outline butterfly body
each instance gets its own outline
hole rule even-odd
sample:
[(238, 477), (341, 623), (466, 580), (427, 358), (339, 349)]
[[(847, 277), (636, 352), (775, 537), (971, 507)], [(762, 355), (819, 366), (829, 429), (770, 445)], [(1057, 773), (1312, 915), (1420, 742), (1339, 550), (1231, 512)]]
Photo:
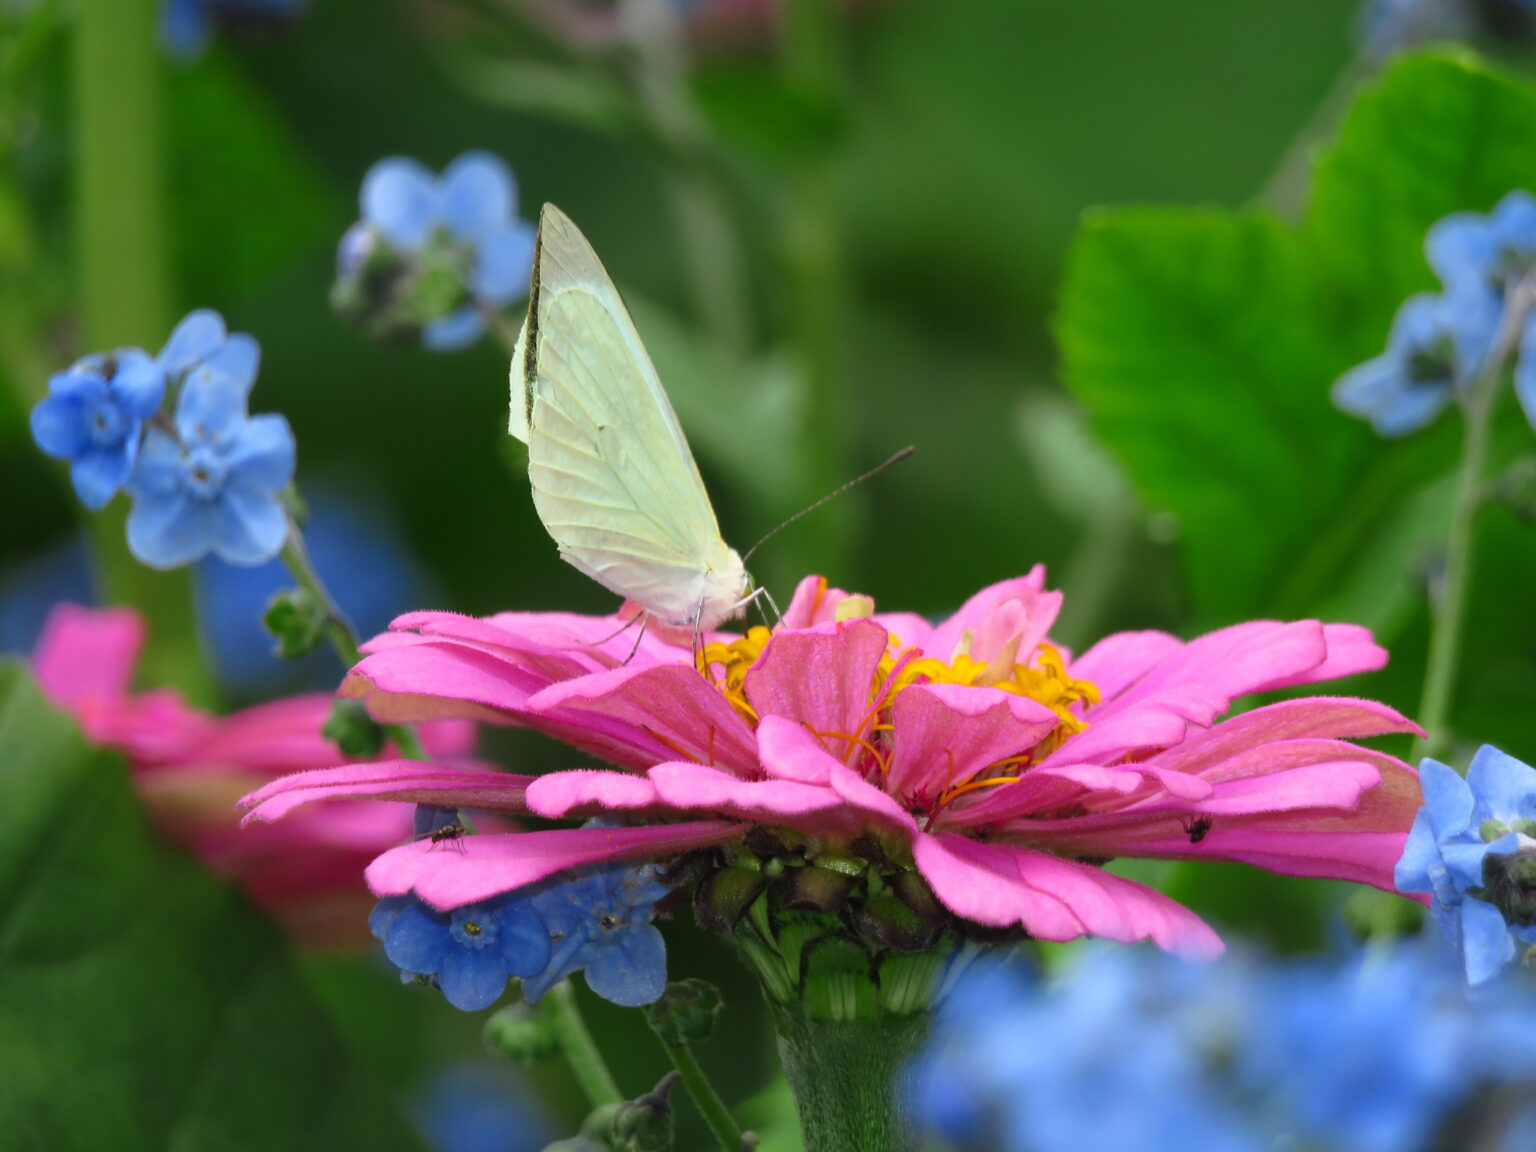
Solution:
[(749, 581), (740, 555), (724, 542), (690, 448), (623, 301), (586, 239), (559, 209), (546, 205), (541, 217), (528, 316), (512, 359), (509, 432), (528, 444), (530, 485), (536, 510), (566, 562), (665, 623), (707, 631), (738, 611), (747, 598)]

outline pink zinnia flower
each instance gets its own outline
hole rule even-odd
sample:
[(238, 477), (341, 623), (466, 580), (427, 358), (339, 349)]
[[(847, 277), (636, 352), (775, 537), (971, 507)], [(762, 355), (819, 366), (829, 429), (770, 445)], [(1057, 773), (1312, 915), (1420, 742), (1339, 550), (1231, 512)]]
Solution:
[(479, 901), (586, 863), (669, 855), (736, 840), (761, 825), (820, 854), (860, 855), (916, 870), (947, 910), (967, 921), (1060, 941), (1088, 934), (1210, 955), (1222, 947), (1214, 932), (1177, 902), (1101, 867), (1114, 857), (1234, 860), (1293, 875), (1351, 879), (1393, 891), (1393, 870), (1421, 799), (1415, 772), (1397, 759), (1344, 741), (1418, 728), (1385, 705), (1337, 696), (1284, 700), (1217, 722), (1240, 696), (1380, 669), (1387, 655), (1362, 628), (1309, 621), (1244, 623), (1186, 643), (1158, 631), (1114, 634), (1075, 658), (1046, 639), (1061, 604), (1039, 569), (981, 591), (941, 625), (907, 614), (875, 614), (870, 601), (803, 580), (780, 627), (708, 635), (701, 671), (685, 649), (619, 632), (620, 617), (509, 613), (482, 619), (432, 612), (409, 613), (370, 645), (342, 688), (388, 721), (459, 717), (535, 727), (615, 765), (525, 777), (403, 762), (301, 774), (274, 782), (246, 799), (253, 818), (273, 819), (314, 798), (363, 796), (556, 817), (618, 816), (629, 825), (470, 836), (454, 854), (418, 842), (388, 850), (367, 869), (376, 894), (415, 894), (441, 909)]
[[(129, 690), (146, 635), (142, 618), (130, 609), (91, 609), (61, 604), (50, 613), (32, 658), (33, 670), (45, 695), (74, 716), (90, 742), (122, 752), (132, 767), (134, 782), (154, 823), (213, 869), (237, 881), (257, 903), (279, 918), (295, 937), (309, 943), (366, 942), (365, 917), (372, 902), (359, 878), (365, 864), (383, 851), (410, 838), (413, 823), (409, 810), (351, 803), (251, 832), (239, 830), (235, 805), (241, 796), (282, 774), (335, 764), (340, 754), (320, 733), (333, 700), (324, 692), (282, 699), (219, 717), (191, 708), (177, 693), (164, 689), (135, 694)], [(456, 722), (430, 726), (424, 734), (433, 755), (453, 759), (469, 755), (474, 739), (473, 725)]]

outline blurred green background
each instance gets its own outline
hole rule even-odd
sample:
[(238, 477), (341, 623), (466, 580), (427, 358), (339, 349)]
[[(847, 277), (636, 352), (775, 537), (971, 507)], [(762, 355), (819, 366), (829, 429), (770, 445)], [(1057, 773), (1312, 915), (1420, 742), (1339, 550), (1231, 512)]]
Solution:
[[(1408, 272), (1382, 279), (1379, 305), (1342, 318), (1334, 345), (1300, 358), (1286, 350), (1293, 318), (1268, 308), (1262, 253), (1251, 263), (1255, 324), (1231, 370), (1240, 396), (1257, 362), (1302, 397), (1290, 465), (1327, 491), (1280, 474), (1272, 496), (1307, 515), (1199, 521), (1166, 500), (1183, 473), (1208, 473), (1223, 414), (1179, 362), (1152, 365), (1140, 403), (1175, 415), (1156, 478), (1091, 354), (1117, 338), (1122, 313), (1081, 303), (1062, 319), (1062, 279), (1085, 210), (1123, 204), (1235, 209), (1259, 200), (1288, 222), (1304, 213), (1309, 157), (1332, 136), (1349, 95), (1371, 70), (1357, 59), (1352, 5), (1334, 0), (1195, 0), (1171, 6), (1120, 0), (864, 0), (840, 17), (833, 63), (804, 91), (785, 81), (771, 16), (723, 31), (706, 2), (689, 41), (691, 100), (722, 165), (689, 168), (633, 116), (623, 61), (571, 54), (504, 0), (311, 0), (299, 18), (220, 32), (201, 59), (158, 58), (173, 305), (165, 327), (133, 338), (153, 350), (184, 311), (211, 306), (262, 343), (263, 365), (252, 408), (285, 413), (298, 437), (301, 485), (347, 495), (391, 527), (426, 574), (423, 606), (481, 614), (505, 609), (608, 610), (612, 598), (562, 563), (531, 509), (521, 448), (505, 436), (506, 357), (489, 342), (454, 356), (370, 343), (334, 317), (327, 303), (338, 237), (357, 214), (357, 187), (383, 155), (411, 155), (435, 170), (470, 148), (496, 152), (517, 172), (525, 218), (552, 200), (581, 223), (630, 299), (704, 469), (727, 539), (742, 549), (807, 502), (807, 474), (824, 490), (910, 443), (916, 456), (768, 545), (760, 569), (782, 604), (799, 574), (814, 571), (891, 609), (943, 614), (978, 588), (1043, 562), (1067, 596), (1059, 636), (1076, 648), (1115, 628), (1165, 628), (1185, 635), (1261, 615), (1346, 615), (1374, 626), (1395, 655), (1388, 672), (1345, 688), (1414, 709), (1426, 645), (1421, 591), (1457, 438), (1452, 421), (1390, 451), (1326, 404), (1336, 373), (1380, 349), (1391, 313), (1418, 277), (1412, 237), (1392, 251)], [(0, 590), (81, 529), (64, 467), (34, 450), (24, 415), (51, 372), (85, 352), (78, 312), (76, 85), (65, 4), (58, 28), (25, 51), (11, 15), (0, 73), (0, 376)], [(1498, 508), (1487, 515), (1455, 724), (1466, 739), (1536, 758), (1533, 561), (1527, 525)], [(391, 1078), (408, 1079), (430, 1055), (473, 1046), (474, 1025), (347, 962), (319, 960), (310, 973), (351, 1033)], [(1201, 913), (1298, 945), (1321, 940), (1337, 903), (1327, 886), (1207, 867), (1153, 872)], [(679, 170), (717, 201), (745, 265), (749, 317), (735, 349), (701, 327), (679, 215)], [(773, 1062), (749, 981), (682, 918), (673, 924), (674, 976), (703, 973), (729, 984), (728, 1034), (709, 1051), (731, 1100), (765, 1084)], [(661, 1073), (661, 1056), (629, 1014), (595, 1005), (598, 1031), (637, 1058), (636, 1091)], [(823, 309), (837, 389), (796, 385), (806, 309)], [(808, 277), (791, 242), (806, 206), (831, 236), (832, 287)], [(568, 764), (569, 754), (541, 740), (499, 732), (490, 745), (519, 769)], [(1089, 289), (1114, 220), (1081, 242), (1078, 286)], [(1364, 461), (1382, 477), (1380, 506), (1356, 502)], [(1205, 433), (1177, 440), (1178, 413), (1206, 404)], [(1131, 286), (1123, 303), (1127, 340), (1149, 327)], [(1486, 210), (1498, 193), (1469, 178), (1466, 207)], [(1345, 534), (1315, 556), (1308, 548), (1326, 518)], [(1499, 466), (1530, 454), (1516, 420)], [(241, 688), (203, 683), (200, 698), (239, 701)], [(830, 431), (831, 450), (808, 466), (806, 442)], [(798, 413), (841, 412), (829, 431)], [(1317, 472), (1305, 443), (1319, 429)], [(1509, 167), (1535, 170), (1527, 148)]]

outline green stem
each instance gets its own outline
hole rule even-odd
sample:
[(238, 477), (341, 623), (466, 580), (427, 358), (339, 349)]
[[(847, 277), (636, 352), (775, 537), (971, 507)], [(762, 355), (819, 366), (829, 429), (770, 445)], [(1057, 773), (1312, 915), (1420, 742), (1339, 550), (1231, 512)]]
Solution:
[[(852, 475), (849, 431), (854, 425), (854, 400), (849, 387), (845, 339), (849, 324), (836, 188), (829, 155), (817, 152), (798, 160), (790, 177), (790, 200), (784, 233), (784, 248), (793, 312), (792, 323), (799, 354), (801, 388), (802, 506), (808, 506)], [(833, 108), (840, 102), (840, 39), (835, 6), (827, 0), (786, 0), (782, 10), (782, 66), (787, 82), (812, 102)], [(852, 491), (800, 525), (812, 563), (800, 565), (801, 569), (847, 574), (848, 563), (857, 552), (857, 529), (864, 500), (861, 492)]]
[(559, 1039), (562, 1051), (579, 1085), (594, 1108), (620, 1103), (625, 1099), (585, 1023), (575, 998), (574, 990), (568, 980), (562, 980), (552, 988), (545, 1000), (545, 1017)]
[(1463, 447), (1447, 544), (1443, 581), (1431, 604), (1431, 632), (1425, 680), (1417, 719), (1427, 735), (1415, 741), (1409, 759), (1443, 756), (1450, 743), (1450, 713), (1473, 572), (1475, 519), (1484, 497), (1484, 478), (1491, 418), (1507, 362), (1518, 345), (1526, 316), (1536, 300), (1536, 278), (1528, 277), (1509, 289), (1499, 330), (1484, 366), (1463, 399)]
[(779, 1039), (781, 1061), (794, 1094), (806, 1152), (910, 1152), (916, 1145), (903, 1101), (902, 1081), (907, 1067), (927, 1034), (927, 1013), (904, 1016), (887, 1015), (877, 1020), (814, 1021), (795, 1008), (770, 1005)]
[[(88, 350), (107, 350), (122, 345), (147, 346), (167, 336), (171, 311), (162, 148), (157, 0), (79, 0), (74, 41), (74, 218), (81, 340)], [(145, 655), (145, 675), (156, 683), (174, 685), (195, 698), (207, 696), (209, 686), (198, 644), (189, 571), (157, 572), (138, 563), (125, 548), (123, 511), (120, 505), (89, 519), (103, 593), (110, 602), (132, 605), (147, 616), (152, 645)]]
[[(356, 665), (361, 657), (355, 633), (352, 626), (331, 595), (314, 566), (308, 552), (302, 530), (294, 519), (290, 510), (288, 535), (281, 555), (286, 567), (296, 583), (322, 605), (325, 616), (324, 629), (327, 641), (348, 670)], [(407, 724), (386, 724), (382, 727), (405, 758), (417, 760), (429, 759), (414, 727)]]
[(705, 1122), (718, 1141), (723, 1152), (739, 1152), (743, 1146), (743, 1134), (726, 1105), (709, 1080), (692, 1049), (686, 1042), (671, 1042), (657, 1029), (656, 1035), (672, 1062)]

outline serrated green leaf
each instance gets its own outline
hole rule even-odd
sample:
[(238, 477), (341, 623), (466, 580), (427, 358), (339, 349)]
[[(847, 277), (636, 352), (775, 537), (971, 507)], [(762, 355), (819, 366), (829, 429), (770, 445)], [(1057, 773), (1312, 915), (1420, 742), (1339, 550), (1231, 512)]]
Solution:
[(1306, 614), (1326, 608), (1361, 550), (1372, 552), (1377, 572), (1398, 573), (1394, 595), (1412, 580), (1424, 534), (1404, 530), (1392, 511), (1401, 500), (1444, 473), (1455, 457), (1453, 418), (1406, 440), (1386, 443), (1331, 406), (1329, 391), (1340, 373), (1383, 348), (1391, 317), (1406, 296), (1433, 283), (1423, 252), (1423, 236), (1433, 222), (1455, 209), (1486, 210), (1511, 188), (1536, 186), (1536, 90), (1482, 69), (1466, 56), (1441, 53), (1401, 59), (1360, 96), (1321, 162), (1306, 220), (1294, 228), (1263, 212), (1116, 210), (1091, 216), (1073, 248), (1058, 326), (1068, 385), (1089, 410), (1094, 429), (1123, 463), (1144, 500), (1178, 520), (1198, 622), (1210, 625), (1253, 613)]
[(119, 759), (87, 747), (69, 719), (51, 710), (19, 664), (0, 664), (0, 963), (0, 1111), (5, 1120), (4, 1147), (22, 1152), (199, 1152), (347, 1148), (419, 1152), (422, 1146), (392, 1103), (352, 1065), (321, 1009), (296, 976), (281, 938), (230, 887), (153, 838)]

